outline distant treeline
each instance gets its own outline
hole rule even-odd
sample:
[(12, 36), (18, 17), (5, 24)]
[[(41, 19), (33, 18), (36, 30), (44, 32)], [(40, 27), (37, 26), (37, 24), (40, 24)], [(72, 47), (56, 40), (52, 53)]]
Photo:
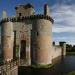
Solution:
[(75, 45), (67, 44), (66, 45), (66, 51), (69, 52), (75, 52)]

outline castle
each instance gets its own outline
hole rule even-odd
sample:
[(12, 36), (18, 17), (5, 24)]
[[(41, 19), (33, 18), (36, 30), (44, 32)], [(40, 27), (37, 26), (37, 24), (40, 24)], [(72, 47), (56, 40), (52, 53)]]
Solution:
[(1, 50), (2, 54), (1, 52), (2, 60), (5, 61), (12, 61), (10, 60), (18, 58), (21, 59), (25, 59), (25, 63), (26, 61), (29, 65), (34, 64), (42, 64), (40, 65), (52, 64), (54, 60), (60, 56), (61, 57), (66, 55), (66, 43), (64, 42), (60, 42), (60, 43), (57, 47), (54, 42), (52, 44), (52, 25), (54, 22), (54, 21), (49, 15), (50, 11), (49, 13), (49, 8), (47, 4), (44, 5), (44, 14), (35, 14), (34, 7), (30, 4), (26, 4), (28, 5), (20, 5), (15, 8), (16, 10), (16, 16), (11, 18), (4, 17), (0, 22), (1, 28)]

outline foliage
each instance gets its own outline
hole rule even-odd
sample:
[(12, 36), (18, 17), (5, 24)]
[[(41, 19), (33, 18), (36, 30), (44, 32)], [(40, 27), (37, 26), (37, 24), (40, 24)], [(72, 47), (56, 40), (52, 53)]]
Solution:
[(69, 52), (75, 52), (75, 45), (72, 46), (71, 44), (66, 44), (66, 51)]

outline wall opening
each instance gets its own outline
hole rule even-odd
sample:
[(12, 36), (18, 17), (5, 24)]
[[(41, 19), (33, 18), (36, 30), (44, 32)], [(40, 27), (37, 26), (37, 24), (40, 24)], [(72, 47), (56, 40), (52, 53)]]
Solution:
[(21, 46), (20, 55), (20, 59), (25, 59), (26, 57), (26, 40), (21, 40)]
[(39, 32), (37, 32), (37, 36), (39, 36)]
[(14, 29), (14, 41), (13, 52), (13, 59), (16, 59), (16, 31)]
[(19, 13), (19, 17), (22, 16), (22, 13)]

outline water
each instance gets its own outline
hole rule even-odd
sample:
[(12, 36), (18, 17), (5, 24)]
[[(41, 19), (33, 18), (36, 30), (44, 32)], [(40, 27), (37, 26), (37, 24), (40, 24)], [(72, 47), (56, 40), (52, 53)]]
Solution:
[[(75, 71), (75, 56), (66, 56), (65, 58), (56, 64), (55, 63), (55, 67), (54, 65), (51, 69), (35, 69), (25, 68), (20, 71), (19, 70), (19, 75), (37, 75), (35, 74), (40, 75), (63, 75), (69, 72), (74, 71)], [(24, 71), (23, 72), (23, 70), (24, 70)], [(22, 71), (22, 72), (21, 73), (21, 71)]]
[[(75, 71), (75, 56), (66, 56), (66, 57), (53, 67), (52, 68), (50, 71), (51, 75), (63, 75), (70, 72)], [(50, 75), (50, 74), (49, 73), (49, 75)]]

